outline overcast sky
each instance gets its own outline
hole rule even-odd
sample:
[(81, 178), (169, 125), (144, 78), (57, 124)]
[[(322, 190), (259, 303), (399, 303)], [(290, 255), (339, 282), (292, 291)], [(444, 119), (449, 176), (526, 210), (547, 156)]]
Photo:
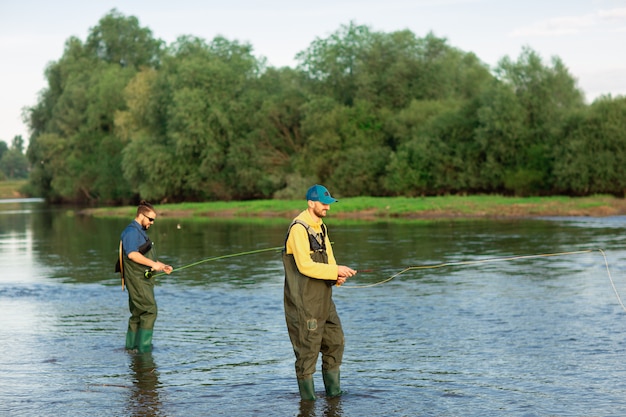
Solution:
[(48, 63), (62, 57), (65, 42), (71, 35), (86, 40), (90, 29), (105, 15), (114, 8), (124, 15), (137, 17), (141, 26), (150, 28), (154, 36), (169, 44), (181, 35), (192, 35), (210, 41), (217, 35), (253, 45), (255, 56), (265, 56), (274, 67), (295, 65), (294, 55), (307, 48), (316, 38), (324, 38), (351, 22), (368, 26), (375, 31), (390, 32), (408, 29), (420, 38), (431, 32), (438, 37), (447, 39), (449, 45), (474, 54), (493, 69), (502, 57), (518, 58), (523, 46), (528, 46), (539, 53), (547, 66), (554, 55), (560, 57), (575, 78), (589, 103), (602, 94), (626, 95), (626, 0), (380, 0), (320, 0), (303, 2), (295, 0), (252, 1), (248, 0), (178, 0), (174, 1), (148, 0), (111, 1), (105, 0), (0, 0), (0, 139), (10, 144), (14, 135), (22, 135), (27, 141), (29, 133), (21, 118), (22, 109), (36, 104), (39, 92), (46, 87), (44, 71)]

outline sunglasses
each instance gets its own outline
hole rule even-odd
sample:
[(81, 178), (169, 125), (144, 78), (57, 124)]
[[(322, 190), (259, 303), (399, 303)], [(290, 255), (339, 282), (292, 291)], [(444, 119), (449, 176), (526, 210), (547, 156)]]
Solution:
[(144, 217), (149, 220), (149, 221), (153, 223), (155, 219), (156, 218), (153, 218), (149, 217), (144, 214)]

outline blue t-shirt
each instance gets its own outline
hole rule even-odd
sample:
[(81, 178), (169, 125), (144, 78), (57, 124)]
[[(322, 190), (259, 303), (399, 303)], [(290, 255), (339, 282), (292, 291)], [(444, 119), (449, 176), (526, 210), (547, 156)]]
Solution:
[(150, 240), (146, 232), (138, 222), (132, 221), (123, 231), (121, 235), (122, 244), (124, 252), (127, 257), (129, 253), (134, 252), (138, 252), (140, 247)]

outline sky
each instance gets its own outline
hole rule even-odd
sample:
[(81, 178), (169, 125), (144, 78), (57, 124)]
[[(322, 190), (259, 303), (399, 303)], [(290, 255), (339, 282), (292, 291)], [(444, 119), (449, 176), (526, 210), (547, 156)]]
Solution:
[(123, 1), (87, 0), (0, 0), (0, 139), (10, 144), (15, 135), (21, 135), (26, 142), (30, 134), (22, 119), (23, 109), (36, 105), (40, 92), (46, 88), (45, 71), (48, 64), (61, 58), (66, 40), (73, 36), (85, 41), (91, 28), (98, 25), (99, 20), (114, 8), (126, 16), (136, 16), (141, 26), (151, 29), (154, 38), (161, 39), (169, 45), (182, 35), (196, 36), (209, 42), (217, 36), (252, 45), (254, 56), (266, 58), (272, 67), (296, 66), (295, 56), (318, 38), (326, 38), (351, 22), (367, 26), (374, 31), (388, 33), (408, 29), (418, 37), (424, 37), (430, 32), (440, 38), (445, 38), (450, 46), (476, 54), (479, 59), (493, 69), (504, 56), (517, 61), (524, 47), (530, 47), (542, 57), (545, 65), (550, 65), (552, 57), (559, 57), (569, 70), (590, 103), (601, 95), (626, 96), (626, 0), (318, 0), (305, 2), (296, 0), (203, 0), (129, 0)]

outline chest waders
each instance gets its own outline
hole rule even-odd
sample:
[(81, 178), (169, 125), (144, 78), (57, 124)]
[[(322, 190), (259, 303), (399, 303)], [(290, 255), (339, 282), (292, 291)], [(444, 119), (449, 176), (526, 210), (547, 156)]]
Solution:
[[(327, 396), (336, 396), (341, 394), (339, 379), (339, 369), (342, 362), (344, 347), (344, 333), (332, 297), (332, 286), (337, 282), (307, 277), (299, 272), (293, 254), (286, 254), (286, 247), (281, 254), (285, 270), (284, 301), (285, 316), (289, 335), (295, 354), (295, 369), (300, 393), (302, 400), (315, 400), (313, 376), (319, 354), (322, 353), (322, 373)], [(304, 226), (308, 233), (312, 261), (328, 264), (328, 256), (325, 243), (326, 229), (322, 224), (322, 232), (318, 234), (304, 222), (296, 220), (288, 227), (287, 238), (293, 226), (297, 224)]]
[[(157, 306), (154, 294), (154, 281), (145, 276), (146, 266), (136, 263), (125, 256), (123, 263), (125, 281), (129, 297), (129, 309), (131, 314), (129, 321), (126, 337), (126, 349), (132, 350), (136, 349), (139, 352), (147, 352), (151, 351), (152, 345), (153, 327), (157, 317)], [(140, 247), (138, 251), (146, 257), (154, 261), (157, 258), (151, 242), (149, 239), (145, 244)]]

